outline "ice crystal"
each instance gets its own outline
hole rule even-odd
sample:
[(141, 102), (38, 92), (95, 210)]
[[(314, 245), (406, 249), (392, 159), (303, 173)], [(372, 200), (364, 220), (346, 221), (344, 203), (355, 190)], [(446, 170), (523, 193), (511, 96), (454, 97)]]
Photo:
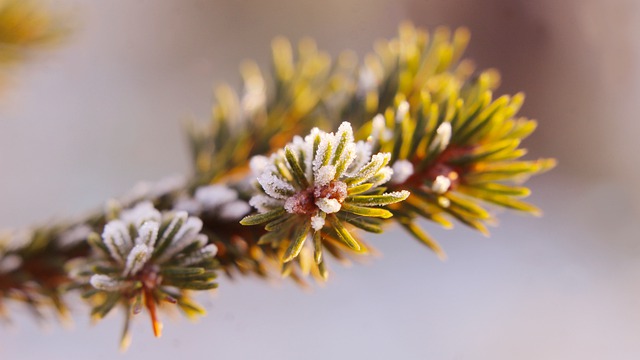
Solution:
[(198, 215), (203, 214), (214, 216), (225, 221), (237, 221), (250, 212), (251, 208), (247, 202), (239, 199), (238, 192), (234, 189), (225, 185), (216, 184), (204, 186), (197, 188), (193, 198), (184, 196), (174, 203), (174, 210), (179, 210)]
[(414, 166), (410, 161), (406, 160), (399, 160), (394, 163), (392, 167), (393, 171), (393, 176), (392, 174), (391, 182), (395, 184), (400, 184), (405, 182), (414, 172)]
[(452, 132), (452, 128), (450, 122), (444, 122), (440, 124), (436, 130), (436, 135), (432, 142), (430, 146), (430, 150), (442, 151), (448, 146), (451, 138)]
[(410, 104), (406, 101), (403, 101), (398, 105), (396, 113), (396, 122), (398, 122), (398, 123), (402, 122), (409, 112), (410, 108)]
[(358, 89), (357, 91), (359, 96), (364, 96), (368, 93), (377, 89), (378, 85), (378, 80), (375, 73), (371, 68), (367, 66), (362, 66), (359, 72), (358, 79)]
[(86, 224), (79, 224), (61, 233), (59, 237), (57, 243), (59, 247), (64, 248), (71, 247), (76, 245), (86, 240), (91, 232), (92, 232), (92, 228)]
[(195, 192), (194, 197), (197, 201), (201, 203), (204, 209), (208, 209), (209, 210), (217, 208), (226, 203), (236, 200), (238, 196), (237, 192), (224, 185), (209, 185), (207, 186), (199, 187)]
[(438, 175), (434, 181), (432, 186), (432, 190), (436, 193), (439, 194), (443, 194), (448, 191), (451, 185), (451, 180), (447, 177), (442, 175)]
[(11, 255), (0, 256), (0, 274), (3, 273), (7, 273), (19, 268), (22, 263), (23, 262), (21, 257), (20, 256), (13, 254), (9, 254)]

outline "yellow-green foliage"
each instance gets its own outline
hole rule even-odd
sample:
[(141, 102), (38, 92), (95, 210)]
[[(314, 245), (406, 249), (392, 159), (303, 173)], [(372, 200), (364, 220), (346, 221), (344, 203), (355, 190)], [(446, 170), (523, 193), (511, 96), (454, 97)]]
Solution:
[[(476, 71), (470, 61), (461, 59), (470, 35), (466, 29), (438, 29), (432, 34), (404, 23), (396, 39), (376, 42), (373, 53), (360, 62), (355, 55), (346, 51), (335, 60), (317, 48), (312, 40), (304, 40), (295, 48), (284, 38), (273, 40), (271, 72), (262, 70), (253, 62), (241, 65), (243, 88), (238, 94), (227, 85), (217, 88), (211, 120), (205, 124), (192, 123), (188, 126), (194, 173), (186, 182), (153, 186), (120, 202), (125, 209), (121, 215), (111, 205), (80, 220), (0, 236), (0, 311), (3, 299), (21, 300), (37, 311), (47, 307), (66, 313), (62, 295), (74, 289), (83, 289), (96, 317), (102, 317), (117, 305), (125, 309), (126, 325), (122, 343), (127, 345), (129, 317), (144, 307), (150, 312), (156, 335), (160, 329), (155, 307), (172, 308), (165, 300), (175, 303), (188, 316), (202, 312), (190, 299), (188, 291), (215, 288), (215, 271), (219, 269), (229, 276), (253, 274), (266, 279), (279, 272), (304, 285), (308, 273), (321, 280), (327, 277), (325, 258), (332, 257), (340, 261), (372, 253), (358, 230), (381, 233), (385, 225), (395, 221), (444, 259), (443, 249), (418, 225), (418, 219), (427, 219), (450, 229), (456, 220), (485, 234), (495, 215), (492, 209), (505, 208), (539, 215), (539, 209), (521, 200), (530, 194), (523, 181), (556, 165), (552, 159), (522, 160), (526, 153), (520, 143), (536, 128), (536, 122), (517, 115), (524, 99), (523, 94), (495, 96), (500, 77), (495, 70)], [(50, 43), (60, 35), (58, 24), (27, 1), (0, 0), (0, 77), (3, 65), (24, 56), (32, 49)], [(174, 221), (190, 222), (183, 232), (173, 233), (168, 229)], [(151, 223), (141, 208), (153, 216)], [(133, 223), (126, 214), (137, 214)]]
[(61, 40), (68, 30), (63, 26), (62, 19), (48, 11), (40, 2), (29, 0), (0, 0), (0, 87), (10, 66), (25, 59), (36, 50), (52, 46)]

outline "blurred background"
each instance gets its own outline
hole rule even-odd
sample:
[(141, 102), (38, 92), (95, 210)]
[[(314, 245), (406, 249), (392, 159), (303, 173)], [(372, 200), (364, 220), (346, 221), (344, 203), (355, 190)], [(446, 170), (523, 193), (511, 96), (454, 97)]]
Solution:
[(394, 37), (399, 22), (407, 19), (424, 28), (467, 26), (473, 35), (467, 54), (481, 68), (495, 67), (503, 73), (503, 93), (526, 92), (527, 100), (521, 114), (539, 120), (539, 130), (525, 143), (532, 157), (557, 157), (560, 167), (530, 182), (533, 202), (546, 210), (542, 219), (504, 213), (489, 239), (458, 226), (453, 232), (429, 227), (450, 256), (444, 263), (397, 228), (370, 240), (384, 255), (348, 269), (335, 265), (328, 285), (305, 292), (288, 283), (269, 284), (250, 278), (222, 281), (219, 293), (202, 297), (210, 314), (194, 325), (183, 319), (166, 320), (164, 338), (154, 340), (146, 317), (134, 322), (134, 344), (124, 356), (116, 350), (122, 314), (115, 314), (91, 327), (85, 307), (76, 304), (73, 327), (39, 326), (23, 308), (13, 307), (15, 326), (0, 326), (0, 359), (77, 359), (209, 357), (223, 359), (536, 359), (640, 359), (640, 186), (639, 146), (640, 122), (640, 2), (629, 0), (485, 0), (365, 0), (203, 1), (190, 0), (102, 1), (62, 0), (48, 3), (53, 9), (70, 15), (75, 30), (62, 46), (38, 55), (15, 72), (0, 101), (0, 227), (15, 227), (78, 214), (102, 204), (105, 199), (123, 194), (140, 180), (154, 180), (191, 170), (182, 123), (188, 118), (208, 119), (213, 85), (223, 82), (239, 85), (238, 63), (250, 57), (266, 66), (272, 37), (280, 34), (296, 40), (309, 35), (334, 56), (346, 48), (364, 56), (376, 39)]

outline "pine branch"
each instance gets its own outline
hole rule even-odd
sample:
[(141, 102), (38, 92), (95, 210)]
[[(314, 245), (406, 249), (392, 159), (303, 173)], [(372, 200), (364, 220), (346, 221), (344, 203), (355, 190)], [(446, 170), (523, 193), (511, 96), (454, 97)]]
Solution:
[(492, 97), (500, 81), (495, 70), (476, 72), (468, 60), (460, 60), (469, 37), (467, 30), (437, 30), (432, 36), (407, 24), (401, 26), (398, 39), (376, 43), (376, 51), (359, 64), (354, 55), (347, 52), (334, 61), (308, 40), (300, 42), (295, 56), (291, 43), (281, 38), (274, 40), (271, 79), (252, 62), (241, 65), (244, 84), (239, 95), (227, 86), (218, 89), (211, 122), (188, 124), (195, 173), (185, 181), (170, 181), (141, 189), (80, 220), (12, 233), (0, 240), (0, 304), (7, 299), (27, 302), (36, 313), (52, 308), (65, 315), (65, 295), (82, 295), (92, 307), (92, 314), (99, 319), (118, 307), (126, 313), (121, 345), (129, 343), (129, 321), (135, 313), (148, 312), (156, 336), (161, 332), (159, 310), (177, 307), (190, 317), (204, 312), (190, 299), (190, 291), (214, 288), (217, 269), (229, 276), (254, 275), (264, 278), (284, 276), (304, 285), (309, 274), (321, 282), (328, 278), (327, 256), (342, 260), (368, 254), (371, 248), (362, 237), (362, 231), (380, 233), (394, 221), (444, 259), (444, 251), (417, 222), (423, 217), (449, 229), (456, 220), (487, 235), (486, 226), (494, 220), (493, 207), (539, 214), (539, 209), (520, 200), (530, 194), (521, 184), (529, 177), (554, 167), (553, 159), (521, 160), (526, 152), (519, 144), (535, 129), (535, 121), (516, 116), (523, 100), (523, 95)]

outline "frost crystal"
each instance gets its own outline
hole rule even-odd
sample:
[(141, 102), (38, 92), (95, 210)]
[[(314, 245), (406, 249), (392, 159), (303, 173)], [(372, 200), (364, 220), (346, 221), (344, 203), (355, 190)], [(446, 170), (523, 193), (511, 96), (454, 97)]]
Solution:
[(9, 252), (13, 251), (17, 251), (22, 249), (30, 244), (33, 238), (33, 231), (24, 229), (22, 230), (7, 230), (2, 232), (4, 233), (0, 235), (0, 254)]
[(161, 263), (167, 261), (184, 249), (188, 246), (197, 242), (201, 242), (200, 238), (204, 237), (205, 242), (206, 244), (206, 236), (198, 233), (202, 230), (203, 223), (198, 217), (189, 217), (182, 227), (177, 232), (168, 248), (157, 258), (157, 261)]
[(341, 207), (341, 203), (336, 199), (320, 198), (321, 199), (317, 199), (315, 203), (320, 210), (328, 214), (331, 213), (335, 213), (339, 211)]
[(401, 122), (402, 122), (408, 113), (410, 109), (410, 105), (407, 101), (403, 101), (398, 105), (396, 113), (396, 122), (400, 123)]
[(185, 176), (179, 174), (175, 174), (164, 178), (156, 182), (143, 181), (139, 182), (128, 192), (120, 198), (120, 203), (129, 204), (142, 200), (142, 199), (157, 198), (164, 196), (172, 192), (176, 191), (185, 186), (186, 182)]
[(447, 122), (442, 122), (444, 123), (440, 124), (436, 130), (436, 134), (429, 148), (431, 150), (443, 151), (449, 144), (452, 134), (452, 130), (451, 123)]
[(394, 163), (392, 168), (393, 170), (393, 174), (391, 180), (391, 182), (395, 184), (399, 184), (403, 183), (414, 173), (414, 169), (413, 165), (410, 161), (406, 160), (399, 160)]
[(180, 260), (180, 265), (184, 266), (188, 266), (193, 265), (216, 256), (218, 250), (216, 246), (212, 244), (209, 244), (196, 252)]
[(160, 221), (161, 216), (159, 211), (154, 208), (153, 204), (149, 201), (145, 201), (137, 204), (134, 208), (127, 210), (123, 210), (120, 217), (124, 222), (133, 224), (136, 226), (140, 226), (146, 221)]
[(336, 170), (335, 166), (330, 165), (326, 165), (319, 168), (316, 173), (315, 180), (315, 184), (319, 186), (324, 186), (328, 184), (335, 178)]
[(384, 184), (388, 182), (389, 182), (393, 175), (393, 169), (389, 167), (383, 167), (375, 176), (370, 179), (369, 180), (373, 183), (373, 187), (376, 187)]
[(90, 284), (95, 288), (100, 290), (111, 291), (116, 291), (124, 287), (125, 283), (122, 281), (117, 280), (107, 275), (95, 274), (90, 278)]
[(294, 187), (280, 177), (274, 174), (271, 169), (267, 169), (267, 172), (262, 173), (258, 178), (258, 181), (266, 193), (270, 196), (277, 199), (285, 199), (289, 196), (287, 196), (295, 191)]
[(200, 202), (205, 210), (209, 210), (217, 208), (222, 205), (226, 203), (231, 202), (237, 199), (238, 195), (235, 190), (223, 185), (210, 185), (206, 186), (200, 187), (195, 191), (194, 199)]
[(249, 204), (239, 198), (238, 192), (234, 189), (225, 185), (216, 184), (204, 186), (197, 188), (193, 198), (184, 196), (174, 203), (174, 210), (185, 211), (191, 214), (199, 214), (204, 213), (215, 216), (224, 221), (238, 221), (251, 210)]
[(253, 76), (245, 82), (245, 90), (241, 101), (243, 109), (246, 115), (251, 116), (264, 107), (266, 103), (266, 87), (263, 79), (259, 76)]
[(3, 257), (0, 257), (0, 274), (10, 272), (18, 268), (22, 263), (22, 259), (21, 257), (17, 255), (11, 254), (12, 255), (7, 255)]
[(143, 244), (151, 248), (153, 248), (156, 242), (159, 230), (160, 223), (153, 221), (146, 221), (138, 230), (138, 236), (135, 241), (136, 245)]
[(59, 235), (57, 245), (63, 248), (73, 246), (87, 239), (87, 238), (92, 231), (91, 227), (85, 224), (81, 224), (73, 227), (67, 230)]
[(443, 194), (448, 191), (448, 190), (451, 185), (451, 180), (447, 177), (443, 175), (438, 175), (434, 181), (432, 187), (432, 189), (435, 193), (439, 194)]
[(324, 227), (325, 223), (325, 218), (323, 217), (318, 213), (312, 217), (311, 220), (311, 226), (314, 230), (319, 231)]
[(265, 156), (259, 155), (255, 156), (253, 156), (250, 160), (249, 166), (253, 174), (257, 175), (263, 172), (266, 167), (269, 163), (269, 159)]
[(202, 211), (202, 204), (195, 199), (185, 195), (186, 196), (182, 196), (175, 201), (173, 208), (176, 211), (182, 211), (186, 212), (190, 214), (200, 214)]
[(247, 214), (251, 211), (251, 207), (244, 201), (236, 200), (231, 202), (224, 204), (219, 208), (218, 212), (218, 216), (222, 219), (228, 221), (237, 221)]
[(138, 244), (132, 249), (127, 258), (127, 260), (123, 274), (124, 276), (133, 275), (140, 271), (145, 264), (151, 256), (151, 249), (144, 244)]
[(256, 209), (261, 213), (267, 212), (274, 208), (280, 207), (284, 205), (283, 200), (275, 199), (266, 195), (259, 194), (254, 196), (250, 199), (249, 204)]
[(390, 129), (386, 127), (386, 122), (383, 114), (377, 114), (372, 121), (372, 128), (371, 137), (379, 141), (388, 141), (392, 138), (392, 133)]
[(358, 95), (363, 96), (372, 91), (377, 89), (378, 85), (378, 80), (375, 73), (371, 68), (367, 66), (363, 66), (359, 71), (358, 82)]
[(151, 185), (151, 193), (150, 195), (152, 198), (159, 197), (178, 190), (182, 188), (186, 185), (187, 181), (186, 177), (181, 174), (174, 174), (174, 175), (163, 178), (157, 182)]
[(105, 225), (102, 235), (103, 241), (110, 253), (111, 257), (120, 263), (124, 263), (125, 256), (133, 245), (131, 239), (129, 231), (126, 224), (120, 220), (113, 220)]
[(15, 231), (7, 230), (0, 234), (0, 274), (10, 272), (18, 268), (22, 263), (22, 257), (16, 254), (8, 254), (8, 253), (21, 250), (23, 249), (31, 243), (34, 235), (32, 231), (28, 230), (23, 230)]

